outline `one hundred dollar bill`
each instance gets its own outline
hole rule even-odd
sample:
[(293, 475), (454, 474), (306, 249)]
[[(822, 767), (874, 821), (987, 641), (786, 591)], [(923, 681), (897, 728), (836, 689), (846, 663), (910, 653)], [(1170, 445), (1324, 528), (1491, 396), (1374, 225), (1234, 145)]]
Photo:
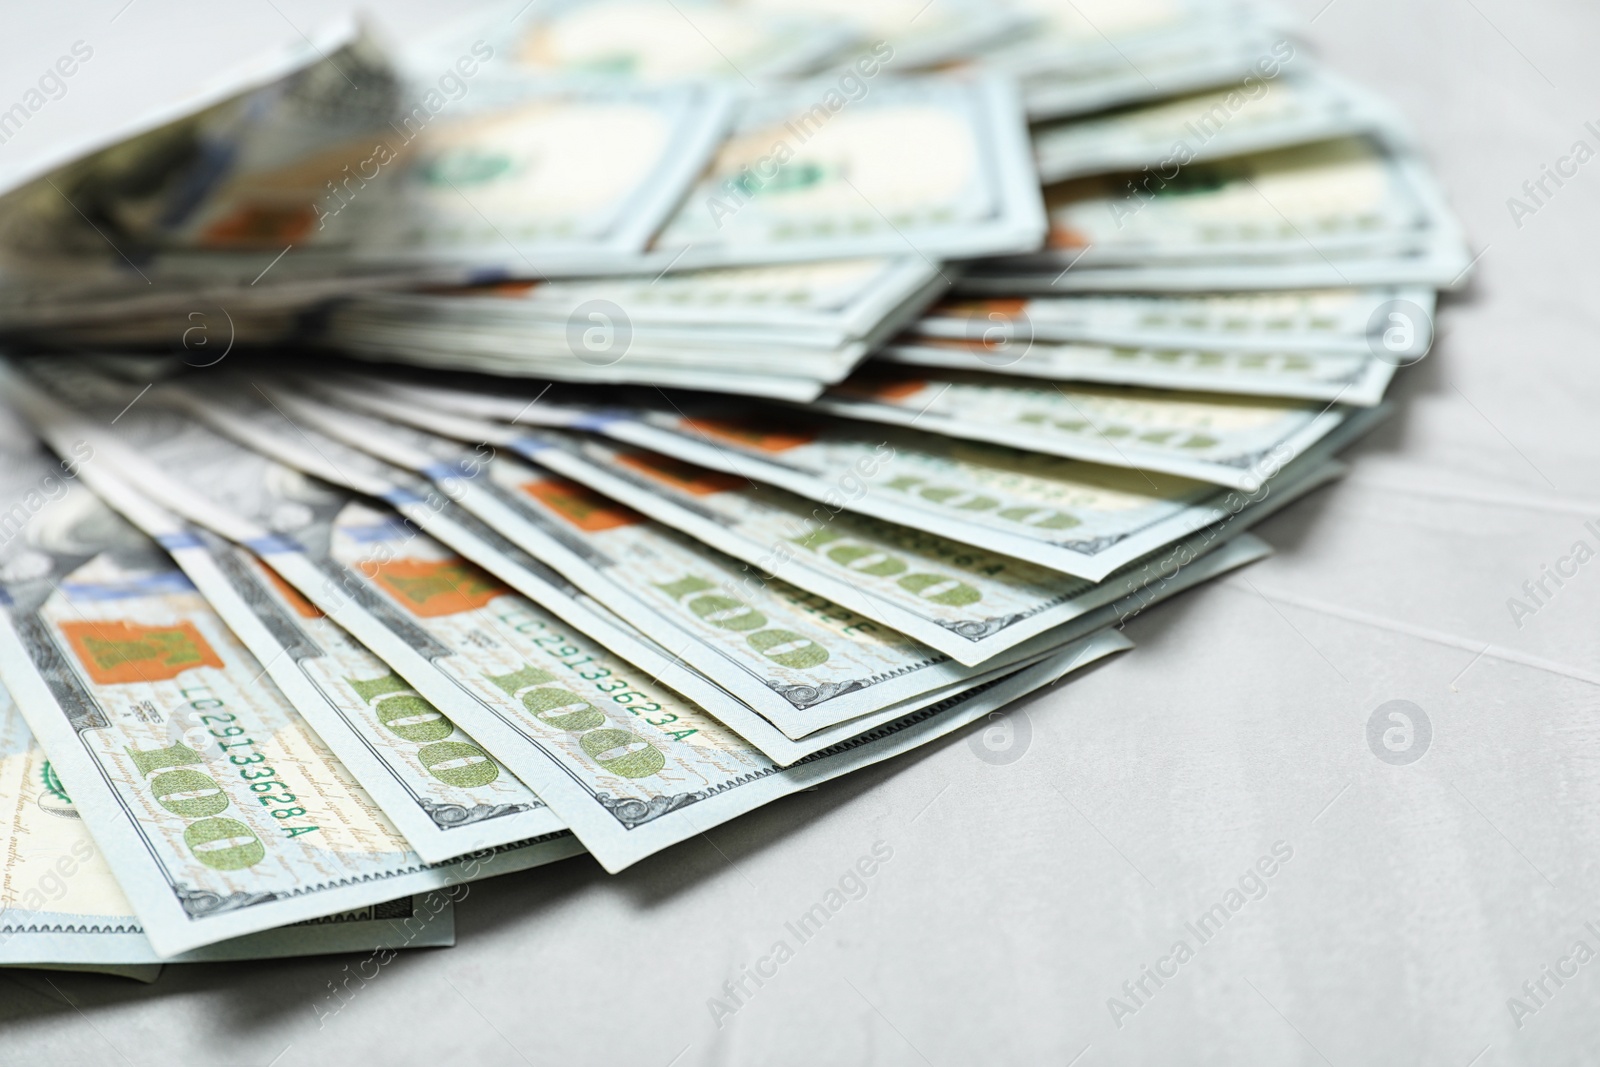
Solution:
[(939, 67), (974, 55), (978, 50), (1016, 34), (1030, 23), (1030, 15), (1012, 6), (985, 3), (980, 0), (950, 0), (929, 6), (921, 0), (883, 0), (869, 5), (848, 0), (751, 0), (747, 7), (764, 13), (821, 18), (850, 31), (861, 42), (853, 53), (840, 58), (839, 67), (860, 73), (869, 68), (858, 65), (880, 42), (892, 48), (896, 69), (907, 70)]
[[(559, 326), (564, 343), (567, 325), (575, 320), (587, 328), (596, 324), (586, 317), (588, 309), (603, 302), (616, 306), (617, 329), (632, 332), (618, 341), (632, 358), (635, 344), (686, 345), (696, 341), (730, 368), (738, 364), (726, 353), (740, 345), (781, 341), (793, 347), (835, 348), (857, 340), (873, 342), (891, 335), (945, 285), (938, 271), (915, 256), (712, 269), (663, 275), (546, 282), (505, 283), (450, 292), (374, 297), (357, 306), (385, 319), (400, 315), (405, 321), (434, 322), (477, 331), (505, 330), (508, 336), (538, 336), (537, 331)], [(593, 359), (624, 354), (594, 349)]]
[(843, 417), (917, 429), (924, 432), (1011, 446), (1021, 450), (1188, 477), (1253, 492), (1265, 481), (1263, 462), (1270, 454), (1286, 465), (1346, 420), (1346, 410), (1324, 403), (1264, 397), (1248, 398), (1115, 386), (1063, 385), (961, 371), (911, 372), (875, 366), (827, 392), (811, 408)]
[(1364, 137), (1332, 141), (1133, 175), (1092, 177), (1059, 184), (1047, 191), (1051, 230), (1045, 250), (1036, 254), (995, 259), (970, 270), (958, 283), (963, 292), (990, 295), (1107, 291), (1279, 289), (1413, 284), (1447, 288), (1460, 284), (1470, 264), (1462, 234), (1434, 182), (1411, 153)]
[[(452, 371), (470, 370), (497, 377), (515, 378), (544, 377), (560, 381), (655, 385), (678, 389), (702, 390), (803, 403), (820, 395), (830, 381), (842, 377), (862, 353), (842, 353), (827, 357), (827, 365), (809, 363), (816, 351), (800, 353), (792, 349), (780, 354), (790, 357), (772, 374), (755, 369), (706, 369), (694, 365), (703, 354), (710, 363), (717, 357), (707, 350), (689, 348), (658, 352), (663, 358), (625, 359), (592, 372), (569, 358), (556, 357), (551, 366), (540, 365), (521, 355), (483, 355), (468, 359), (451, 354), (450, 342), (460, 341), (462, 334), (422, 327), (410, 330), (394, 330), (388, 340), (379, 336), (392, 332), (388, 326), (358, 342), (340, 344), (349, 355), (391, 365), (398, 362)], [(763, 358), (777, 355), (773, 347), (759, 346)], [(497, 341), (478, 339), (487, 346), (497, 345)]]
[[(562, 477), (501, 455), (488, 462), (487, 478), (461, 470), (473, 454), (450, 440), (273, 392), (274, 399), (303, 430), (337, 434), (434, 478), (441, 491), (560, 572), (580, 588), (744, 702), (795, 740), (918, 700), (925, 701), (957, 684), (974, 684), (995, 671), (1032, 657), (1078, 634), (1044, 634), (970, 669), (894, 630), (882, 619), (858, 614), (818, 595), (753, 574), (747, 566)], [(227, 411), (230, 422), (241, 418), (236, 410)]]
[[(90, 456), (74, 454), (60, 465), (8, 456), (5, 496), (29, 513), (23, 533), (4, 547), (0, 573), (6, 608), (0, 629), (0, 675), (64, 780), (155, 949), (162, 956), (297, 921), (362, 907), (461, 881), (462, 864), (429, 867), (421, 860), (163, 552), (79, 487), (62, 481)], [(503, 853), (508, 864), (540, 862), (551, 857), (534, 848)]]
[(1089, 382), (1234, 395), (1308, 399), (1369, 408), (1380, 403), (1398, 364), (1361, 352), (1312, 351), (1288, 345), (1269, 351), (1190, 347), (1162, 348), (1069, 341), (973, 341), (933, 337), (912, 337), (886, 347), (877, 355), (880, 362), (902, 371), (912, 367), (1009, 375), (1052, 382)]
[(1043, 207), (1014, 87), (1001, 78), (890, 78), (880, 75), (872, 81), (855, 78), (848, 96), (833, 81), (799, 84), (745, 103), (732, 135), (635, 270), (658, 270), (913, 253), (925, 261), (1035, 249), (1044, 234)]
[[(486, 528), (438, 520), (426, 512), (454, 507), (443, 495), (421, 496), (422, 481), (399, 490), (373, 473), (385, 466), (334, 441), (323, 442), (347, 461), (342, 467), (288, 449), (297, 467), (231, 438), (175, 408), (145, 403), (118, 417), (118, 435), (107, 433), (111, 407), (94, 407), (95, 398), (119, 405), (133, 392), (106, 378), (76, 373), (63, 360), (40, 370), (75, 393), (99, 424), (80, 419), (70, 424), (127, 483), (171, 511), (248, 549), (293, 589), (391, 665), (423, 698), (472, 730), (494, 754), (507, 761), (525, 748), (497, 719), (506, 695), (480, 680), (510, 656), (535, 657), (543, 652), (542, 632), (563, 633), (565, 628), (466, 557), (419, 531), (424, 527), (444, 532), (476, 559), (502, 559), (530, 585), (548, 584), (569, 594), (569, 612), (616, 645), (631, 649), (651, 673), (759, 734), (760, 718), (657, 646), (647, 644), (602, 610), (583, 603), (578, 590)], [(39, 397), (26, 378), (15, 377), (10, 388), (41, 423), (60, 416), (62, 397)], [(387, 497), (414, 516), (406, 519), (377, 502)], [(627, 701), (645, 707), (650, 701), (635, 693)], [(46, 438), (55, 444), (63, 435), (46, 430)], [(315, 466), (327, 481), (301, 469)], [(257, 444), (273, 439), (250, 435)]]
[(406, 68), (424, 74), (447, 68), (473, 41), (484, 41), (499, 59), (498, 75), (563, 84), (612, 83), (666, 84), (689, 81), (763, 81), (804, 75), (858, 39), (857, 31), (808, 10), (765, 11), (708, 0), (516, 0), (499, 4), (404, 45), (397, 58)]
[[(1181, 477), (1087, 463), (984, 443), (960, 441), (893, 427), (873, 428), (804, 413), (753, 419), (725, 403), (684, 401), (668, 407), (604, 407), (545, 397), (530, 405), (531, 396), (508, 396), (453, 386), (404, 385), (362, 377), (368, 389), (444, 410), (535, 425), (594, 432), (626, 444), (747, 480), (769, 484), (824, 505), (831, 514), (849, 510), (1098, 582), (1131, 562), (1240, 510), (1243, 493)], [(1291, 464), (1284, 455), (1264, 457), (1258, 471), (1263, 482), (1318, 470), (1328, 458), (1377, 422), (1385, 408), (1358, 410)]]
[[(1023, 561), (951, 542), (926, 532), (844, 512), (833, 513), (784, 490), (602, 439), (551, 431), (536, 431), (452, 414), (355, 391), (337, 390), (334, 394), (347, 405), (398, 421), (413, 423), (466, 442), (488, 442), (652, 518), (776, 578), (883, 623), (967, 665), (976, 665), (1160, 580), (1178, 560), (1191, 560), (1227, 541), (1336, 472), (1325, 469), (1291, 483), (1281, 478), (1233, 514), (1160, 552), (1160, 560), (1138, 560), (1096, 584)], [(591, 503), (595, 514), (617, 514), (616, 508)], [(567, 489), (569, 500), (584, 501), (586, 495)]]
[[(625, 262), (645, 248), (721, 142), (734, 98), (712, 84), (554, 86), (510, 75), (511, 58), (480, 37), (417, 71), (401, 71), (345, 18), (278, 53), (264, 55), (105, 140), (74, 138), (22, 166), (0, 165), (0, 190), (7, 190), (0, 253), (8, 272), (7, 322), (62, 330), (88, 342), (83, 326), (100, 321), (102, 338), (120, 326), (189, 349), (208, 329), (244, 340), (271, 341), (290, 334), (294, 313), (339, 294), (365, 289), (476, 280), (494, 272), (537, 277)], [(140, 268), (131, 275), (119, 250), (139, 248)], [(129, 307), (149, 317), (123, 325)], [(104, 230), (117, 234), (109, 251)]]
[(1077, 268), (1070, 264), (1025, 264), (996, 260), (968, 270), (955, 280), (958, 293), (972, 297), (1008, 297), (1073, 293), (1202, 293), (1254, 290), (1295, 290), (1334, 287), (1424, 286), (1450, 291), (1464, 285), (1474, 266), (1459, 230), (1453, 224), (1424, 232), (1424, 244), (1413, 249), (1383, 254), (1330, 254), (1312, 259), (1289, 255), (1281, 259), (1141, 266), (1136, 264)]
[[(257, 419), (237, 418), (238, 406), (229, 407), (222, 424), (296, 465), (287, 467), (173, 410), (145, 401), (116, 416), (125, 399), (118, 397), (97, 413), (101, 426), (117, 416), (117, 436), (77, 423), (107, 460), (163, 505), (255, 551), (294, 588), (360, 640), (522, 778), (527, 751), (509, 717), (521, 709), (482, 679), (504, 667), (502, 645), (531, 658), (542, 652), (541, 633), (569, 634), (568, 625), (627, 657), (624, 662), (603, 659), (607, 672), (659, 680), (720, 719), (771, 758), (789, 763), (985, 681), (998, 671), (1037, 659), (1052, 647), (1105, 623), (1083, 619), (1070, 632), (1008, 654), (1008, 663), (973, 672), (952, 669), (937, 656), (919, 655), (936, 677), (912, 688), (912, 697), (851, 707), (856, 716), (842, 721), (826, 700), (841, 694), (793, 689), (782, 695), (793, 718), (819, 706), (808, 721), (785, 732), (744, 701), (686, 665), (683, 649), (668, 650), (640, 634), (503, 537), (466, 515), (449, 515), (454, 503), (420, 483), (408, 489), (382, 480), (383, 464), (328, 438), (317, 448), (297, 449)], [(81, 399), (116, 383), (73, 371), (63, 360), (35, 371), (55, 375)], [(306, 469), (372, 497), (391, 499), (407, 519), (360, 504), (351, 494), (307, 476)], [(463, 601), (433, 598), (438, 586), (465, 582), (483, 591)], [(431, 581), (384, 581), (385, 568), (392, 562)], [(654, 699), (627, 689), (628, 701), (642, 709), (675, 697)], [(418, 533), (419, 528), (439, 533), (449, 548)], [(25, 395), (30, 392), (20, 380), (12, 388)], [(549, 603), (560, 622), (542, 609)]]
[[(153, 191), (149, 174), (89, 175), (86, 205), (163, 252), (156, 274), (175, 282), (204, 282), (207, 272), (225, 272), (240, 303), (254, 302), (262, 250), (288, 256), (272, 273), (336, 283), (341, 276), (437, 265), (438, 281), (494, 270), (535, 277), (623, 261), (643, 250), (699, 173), (723, 134), (733, 97), (711, 85), (564, 88), (493, 77), (494, 49), (479, 39), (445, 69), (453, 88), (409, 83), (369, 50), (354, 56), (369, 91), (354, 90), (342, 70), (325, 65), (301, 75), (296, 83), (204, 113), (157, 145), (192, 142), (193, 159), (179, 161)], [(45, 185), (37, 200), (55, 194)]]
[(1060, 678), (1064, 673), (1131, 645), (1119, 633), (1105, 630), (1061, 649), (1043, 661), (842, 741), (791, 766), (782, 768), (710, 718), (681, 714), (675, 724), (684, 742), (648, 750), (616, 726), (585, 689), (565, 688), (547, 668), (529, 666), (502, 681), (529, 708), (550, 709), (544, 717), (528, 716), (528, 736), (549, 758), (543, 760), (544, 772), (530, 783), (564, 814), (576, 834), (607, 870), (614, 871), (775, 799), (916, 748), (965, 725)]
[(938, 306), (914, 324), (910, 332), (879, 354), (886, 362), (1047, 378), (1324, 400), (1366, 407), (1379, 403), (1396, 369), (1422, 359), (1432, 346), (1434, 291), (1417, 287), (1178, 295), (1101, 294), (1026, 299), (954, 300)]
[(385, 362), (404, 361), (526, 376), (543, 375), (570, 381), (618, 381), (742, 392), (800, 400), (813, 399), (825, 384), (841, 380), (868, 353), (911, 320), (949, 283), (938, 268), (914, 256), (697, 271), (647, 278), (619, 277), (578, 282), (510, 283), (444, 293), (377, 294), (344, 302), (329, 315), (326, 337), (348, 353)]
[(1080, 267), (1123, 264), (1149, 265), (1200, 259), (1317, 258), (1319, 254), (1404, 252), (1422, 245), (1436, 220), (1429, 215), (1420, 184), (1423, 179), (1406, 158), (1372, 139), (1349, 138), (1271, 151), (1226, 161), (1178, 168), (1168, 184), (1160, 173), (1131, 180), (1108, 176), (1054, 186), (1049, 195), (1052, 240), (1041, 260), (1064, 265), (1083, 252)]
[(164, 960), (155, 951), (50, 760), (33, 739), (9, 694), (0, 688), (0, 837), (0, 853), (8, 858), (0, 874), (0, 966), (45, 966), (95, 970), (152, 980), (160, 962), (236, 960), (360, 951), (391, 952), (398, 948), (447, 946), (454, 943), (452, 898), (458, 895), (453, 886), (198, 948)]
[[(300, 89), (299, 104), (315, 98), (321, 75), (334, 73), (328, 57), (349, 63), (349, 50), (361, 35), (356, 19), (343, 17), (328, 20), (291, 44), (265, 49), (189, 94), (175, 106), (172, 102), (123, 119), (120, 125), (85, 127), (75, 135), (51, 143), (47, 150), (14, 155), (0, 165), (0, 193), (8, 194), (31, 183), (28, 196), (48, 190), (44, 177), (64, 183), (81, 178), (116, 188), (123, 173), (150, 169), (153, 160), (172, 151), (171, 142), (147, 135), (156, 130), (168, 133), (199, 124), (229, 109), (240, 111), (261, 108), (263, 99), (284, 94), (287, 87)], [(217, 135), (232, 133), (216, 146), (224, 155), (237, 152), (240, 129), (216, 123)], [(94, 45), (80, 41), (74, 58), (85, 63), (93, 57)]]
[[(337, 620), (344, 603), (359, 595), (371, 615), (388, 608), (394, 632), (409, 627), (412, 656), (426, 662), (491, 711), (468, 723), (474, 735), (547, 802), (605, 867), (615, 870), (768, 801), (922, 744), (1061, 676), (1066, 671), (1129, 645), (1118, 633), (1099, 631), (1045, 655), (1037, 661), (908, 712), (891, 709), (826, 735), (823, 746), (786, 768), (706, 712), (588, 642), (435, 542), (388, 514), (346, 497), (318, 531), (304, 512), (294, 515), (247, 471), (246, 464), (216, 445), (204, 456), (188, 455), (190, 467), (216, 464), (233, 499), (256, 497), (261, 510), (290, 520), (285, 532), (319, 539), (338, 572), (293, 564), (302, 549), (235, 515), (224, 520), (215, 501), (189, 508), (259, 546), (276, 569)], [(96, 438), (94, 446), (100, 462), (127, 462), (108, 439)], [(1236, 564), (1216, 553), (1185, 568), (1199, 581), (1206, 567)], [(328, 576), (351, 575), (352, 586), (329, 589)], [(154, 476), (140, 488), (165, 492)], [(293, 481), (287, 471), (275, 476), (280, 486)], [(1104, 609), (1101, 626), (1116, 619)], [(460, 701), (435, 700), (441, 708)]]
[(1070, 120), (1034, 128), (1033, 143), (1041, 180), (1047, 184), (1090, 175), (1156, 168), (1158, 175), (1197, 162), (1273, 150), (1324, 140), (1368, 134), (1396, 134), (1402, 125), (1397, 115), (1377, 98), (1320, 69), (1312, 68), (1273, 80), (1250, 76), (1241, 82), (1092, 118)]
[[(142, 497), (107, 464), (82, 466), (78, 475), (99, 496), (162, 545), (307, 721), (427, 862), (436, 863), (497, 846), (546, 837), (564, 828), (537, 796), (390, 668), (247, 551), (188, 524)], [(80, 428), (57, 410), (42, 425), (44, 435), (59, 450), (69, 449)]]
[[(670, 532), (563, 479), (500, 456), (487, 461), (488, 477), (480, 479), (482, 446), (468, 454), (449, 441), (417, 433), (402, 438), (394, 425), (366, 421), (349, 410), (333, 413), (280, 393), (275, 400), (301, 435), (336, 434), (438, 479), (440, 493), (476, 513), (632, 624), (735, 698), (730, 718), (725, 697), (716, 706), (724, 721), (768, 753), (808, 754), (1026, 663), (1104, 623), (1086, 617), (1014, 647), (998, 649), (975, 668), (966, 668), (902, 635), (873, 616), (858, 615), (821, 597), (757, 578), (737, 562)], [(571, 595), (548, 581), (529, 585), (504, 558), (479, 557), (481, 564), (633, 662), (642, 662), (636, 650), (572, 611)], [(209, 412), (219, 427), (259, 426), (265, 413), (211, 392)], [(339, 456), (338, 468), (360, 467), (360, 458), (340, 452), (341, 443), (324, 439), (315, 449), (316, 458)], [(410, 504), (401, 511), (456, 545), (457, 533)], [(281, 430), (275, 445), (287, 460), (315, 467), (311, 454), (296, 455)], [(778, 728), (789, 744), (769, 738), (767, 722)]]
[[(559, 272), (580, 273), (632, 259), (659, 229), (718, 144), (731, 103), (728, 93), (706, 84), (648, 88), (538, 89), (516, 82), (485, 82), (438, 113), (420, 105), (400, 118), (390, 137), (371, 147), (357, 170), (377, 177), (316, 204), (327, 242), (338, 242), (361, 261), (437, 260), (535, 278)], [(272, 188), (279, 176), (265, 174), (259, 184)], [(391, 164), (396, 172), (383, 180), (382, 170)]]
[[(1032, 341), (1079, 342), (1160, 349), (1197, 348), (1211, 350), (1270, 353), (1299, 352), (1359, 355), (1385, 351), (1401, 357), (1426, 353), (1432, 340), (1433, 291), (1420, 286), (1278, 292), (1242, 292), (1195, 295), (1124, 295), (1100, 294), (1008, 300), (950, 301), (937, 306), (912, 326), (909, 332), (921, 337), (986, 343), (999, 351), (985, 366), (999, 370), (1012, 363), (1018, 349)], [(1383, 338), (1396, 324), (1387, 313), (1408, 304), (1417, 310), (1407, 335)]]
[(1020, 80), (1029, 117), (1034, 121), (1095, 112), (1235, 82), (1246, 76), (1273, 77), (1296, 56), (1295, 47), (1275, 18), (1258, 4), (1207, 0), (1020, 0), (1016, 7), (1036, 20), (1029, 33), (1014, 35), (984, 52), (979, 61)]
[[(381, 53), (348, 15), (313, 26), (288, 45), (270, 44), (201, 83), (110, 123), (88, 123), (36, 151), (11, 153), (0, 165), (0, 260), (7, 282), (0, 294), (0, 315), (12, 330), (55, 330), (59, 337), (154, 336), (157, 344), (194, 344), (210, 326), (246, 338), (271, 339), (303, 309), (338, 292), (442, 280), (429, 265), (370, 263), (358, 267), (306, 248), (308, 241), (328, 236), (319, 229), (316, 206), (335, 184), (366, 159), (371, 178), (373, 144), (393, 134), (387, 125), (393, 80)], [(95, 56), (95, 44), (79, 40), (61, 62), (69, 71)], [(267, 273), (261, 268), (292, 243), (297, 249)], [(136, 247), (139, 268), (132, 272), (120, 251)], [(251, 176), (271, 171), (275, 179), (263, 186)], [(232, 324), (225, 327), (220, 302), (227, 303)]]

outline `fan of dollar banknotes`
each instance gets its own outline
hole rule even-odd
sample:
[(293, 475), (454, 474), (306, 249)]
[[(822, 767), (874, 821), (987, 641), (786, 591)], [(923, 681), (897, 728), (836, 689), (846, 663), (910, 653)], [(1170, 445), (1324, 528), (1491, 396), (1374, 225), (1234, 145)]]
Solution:
[(586, 852), (612, 873), (771, 801), (945, 737), (1130, 645), (1121, 624), (1160, 601), (1269, 553), (1249, 527), (1340, 473), (1336, 453), (1380, 419), (1390, 378), (1429, 351), (1435, 291), (1461, 285), (1472, 263), (1462, 235), (1393, 110), (1322, 67), (1277, 12), (1236, 0), (893, 0), (521, 0), (400, 44), (358, 24), (334, 25), (145, 119), (0, 175), (1, 448), (0, 493), (0, 963), (151, 974), (159, 963), (450, 944), (455, 886)]

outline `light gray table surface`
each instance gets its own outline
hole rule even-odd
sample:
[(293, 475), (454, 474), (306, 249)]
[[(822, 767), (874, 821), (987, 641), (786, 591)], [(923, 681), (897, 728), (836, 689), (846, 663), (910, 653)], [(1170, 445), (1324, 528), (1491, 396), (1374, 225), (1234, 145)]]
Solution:
[[(1395, 383), (1396, 417), (1351, 452), (1352, 475), (1262, 526), (1277, 556), (1133, 622), (1136, 650), (1018, 706), (1012, 762), (980, 760), (968, 731), (921, 752), (772, 805), (611, 878), (586, 858), (473, 886), (457, 912), (458, 946), (403, 954), (327, 1018), (328, 995), (356, 957), (171, 967), (153, 987), (98, 976), (0, 972), (0, 1064), (629, 1064), (999, 1064), (1536, 1065), (1600, 1063), (1600, 961), (1577, 964), (1574, 943), (1599, 951), (1600, 842), (1600, 559), (1584, 564), (1535, 613), (1515, 620), (1507, 602), (1581, 540), (1600, 546), (1600, 393), (1593, 294), (1600, 290), (1600, 161), (1590, 162), (1518, 226), (1506, 202), (1600, 123), (1600, 7), (1580, 2), (1307, 0), (1294, 4), (1316, 49), (1334, 68), (1387, 94), (1407, 115), (1481, 256), (1471, 289), (1445, 302), (1435, 352)], [(233, 0), (120, 58), (143, 20), (174, 20), (181, 9), (142, 0), (110, 20), (122, 1), (77, 12), (43, 11), (27, 46), (0, 41), (8, 77), (75, 37), (94, 37), (103, 68), (88, 67), (62, 107), (116, 110), (118, 66), (222, 63), (240, 25), (268, 35), (313, 21), (314, 4)], [(731, 1016), (715, 1020), (709, 1002), (759, 958), (876, 843), (893, 858)], [(1432, 723), (1427, 754), (1409, 766), (1382, 762), (1368, 745), (1367, 720), (1389, 700), (1413, 701)], [(1289, 855), (1204, 943), (1188, 927), (1274, 850)], [(1172, 977), (1124, 991), (1182, 939), (1193, 951)], [(1548, 965), (1577, 973), (1533, 987)], [(393, 19), (426, 18), (418, 2)]]

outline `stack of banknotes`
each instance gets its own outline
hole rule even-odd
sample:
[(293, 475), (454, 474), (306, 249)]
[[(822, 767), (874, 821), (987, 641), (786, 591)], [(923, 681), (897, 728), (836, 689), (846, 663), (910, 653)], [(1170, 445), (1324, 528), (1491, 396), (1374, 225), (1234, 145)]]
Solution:
[(612, 873), (767, 803), (970, 727), (1130, 644), (1122, 625), (1154, 604), (1269, 553), (1250, 527), (1340, 473), (1339, 451), (1381, 419), (1390, 379), (1429, 351), (1436, 292), (1463, 284), (1473, 264), (1461, 231), (1391, 108), (1318, 64), (1281, 14), (1237, 0), (890, 0), (521, 0), (399, 44), (362, 25), (335, 25), (164, 112), (0, 179), (0, 682), (0, 965), (91, 968), (149, 978), (160, 963), (448, 945), (465, 883), (586, 853)]

